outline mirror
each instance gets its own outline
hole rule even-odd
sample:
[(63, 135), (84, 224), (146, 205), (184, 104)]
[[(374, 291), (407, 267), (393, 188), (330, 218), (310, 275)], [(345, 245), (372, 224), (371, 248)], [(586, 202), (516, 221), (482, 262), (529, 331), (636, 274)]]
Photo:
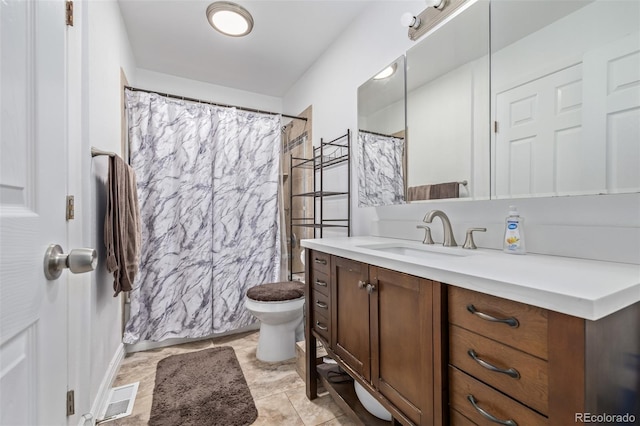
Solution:
[(465, 7), (442, 26), (424, 38), (407, 52), (407, 128), (408, 148), (407, 201), (411, 202), (443, 198), (484, 199), (489, 198), (490, 156), (489, 51), (489, 1), (479, 1)]
[(358, 194), (359, 206), (377, 206), (404, 203), (406, 158), (405, 133), (405, 58), (401, 56), (358, 88), (358, 133), (357, 137), (358, 157)]
[(492, 198), (529, 197), (640, 192), (640, 2), (601, 0), (592, 1), (522, 0), (515, 2), (502, 0), (491, 2), (491, 91), (492, 118), (497, 124), (497, 132), (492, 134)]

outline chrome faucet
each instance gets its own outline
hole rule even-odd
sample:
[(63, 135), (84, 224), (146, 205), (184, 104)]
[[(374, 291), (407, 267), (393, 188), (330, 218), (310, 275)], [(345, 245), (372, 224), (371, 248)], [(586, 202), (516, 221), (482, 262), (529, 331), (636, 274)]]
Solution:
[(450, 221), (446, 214), (440, 210), (432, 210), (425, 215), (423, 222), (428, 223), (432, 223), (432, 221), (435, 217), (439, 217), (443, 223), (444, 237), (443, 246), (448, 247), (456, 247), (457, 245), (453, 233)]

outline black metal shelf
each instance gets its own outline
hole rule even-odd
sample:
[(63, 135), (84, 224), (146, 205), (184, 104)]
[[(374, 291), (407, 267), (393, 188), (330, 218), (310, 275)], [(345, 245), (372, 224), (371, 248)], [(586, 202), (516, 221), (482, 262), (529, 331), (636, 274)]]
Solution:
[[(311, 158), (304, 158), (291, 156), (289, 175), (290, 205), (293, 206), (293, 198), (308, 197), (313, 198), (313, 214), (308, 217), (298, 218), (292, 218), (289, 224), (290, 228), (289, 233), (292, 248), (294, 242), (293, 227), (304, 228), (310, 228), (314, 230), (314, 238), (323, 238), (323, 229), (328, 228), (336, 229), (341, 228), (347, 230), (347, 236), (351, 236), (351, 133), (349, 128), (346, 133), (328, 142), (321, 138), (320, 146), (313, 148), (313, 154)], [(345, 163), (347, 167), (347, 187), (345, 191), (329, 191), (324, 189), (325, 174), (328, 170)], [(347, 208), (347, 219), (324, 219), (324, 199), (330, 197), (342, 197), (346, 196)], [(296, 169), (313, 169), (313, 191), (293, 194), (293, 174)], [(289, 274), (289, 279), (292, 279), (293, 272), (290, 261)], [(292, 260), (292, 253), (288, 254)]]

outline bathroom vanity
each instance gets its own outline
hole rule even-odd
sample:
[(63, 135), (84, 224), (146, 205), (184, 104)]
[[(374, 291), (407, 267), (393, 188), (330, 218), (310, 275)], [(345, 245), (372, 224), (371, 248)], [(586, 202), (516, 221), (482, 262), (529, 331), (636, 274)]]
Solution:
[[(330, 376), (339, 366), (368, 390), (392, 415), (394, 424), (413, 425), (553, 425), (582, 423), (587, 415), (631, 415), (640, 418), (640, 266), (538, 255), (514, 256), (494, 250), (465, 250), (458, 247), (427, 246), (416, 242), (376, 237), (352, 237), (301, 241), (306, 250), (306, 373), (307, 397), (316, 398), (319, 381), (353, 419), (361, 424), (388, 424), (370, 415), (358, 402), (352, 384), (331, 383)], [(320, 341), (338, 365), (316, 364), (316, 340)]]

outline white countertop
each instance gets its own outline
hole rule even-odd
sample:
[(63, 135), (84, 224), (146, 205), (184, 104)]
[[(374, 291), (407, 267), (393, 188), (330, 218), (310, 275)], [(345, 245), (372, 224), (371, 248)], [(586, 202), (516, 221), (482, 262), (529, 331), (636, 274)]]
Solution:
[[(640, 265), (531, 254), (515, 255), (488, 249), (467, 250), (460, 247), (451, 248), (440, 245), (426, 245), (413, 241), (376, 237), (343, 237), (301, 240), (301, 246), (308, 248), (464, 288), (540, 307), (589, 320), (597, 320), (640, 301)], [(402, 247), (413, 254), (397, 254), (381, 250), (387, 247)]]

